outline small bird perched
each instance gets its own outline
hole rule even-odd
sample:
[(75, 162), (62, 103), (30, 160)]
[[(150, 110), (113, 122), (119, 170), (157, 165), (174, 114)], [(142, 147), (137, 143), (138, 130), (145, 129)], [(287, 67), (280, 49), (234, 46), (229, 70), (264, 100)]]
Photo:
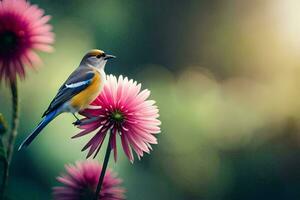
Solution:
[(94, 49), (96, 50), (90, 50), (83, 58), (78, 67), (68, 78), (65, 82), (60, 88), (57, 94), (49, 105), (48, 109), (44, 112), (42, 121), (38, 125), (33, 131), (22, 143), (19, 148), (20, 151), (23, 148), (28, 146), (35, 138), (55, 117), (64, 112), (68, 112), (72, 113), (79, 123), (79, 119), (76, 117), (75, 113), (80, 111), (88, 107), (91, 102), (98, 96), (103, 88), (105, 79), (105, 74), (104, 69), (106, 64), (108, 60), (115, 57), (115, 56), (107, 54), (100, 50)]

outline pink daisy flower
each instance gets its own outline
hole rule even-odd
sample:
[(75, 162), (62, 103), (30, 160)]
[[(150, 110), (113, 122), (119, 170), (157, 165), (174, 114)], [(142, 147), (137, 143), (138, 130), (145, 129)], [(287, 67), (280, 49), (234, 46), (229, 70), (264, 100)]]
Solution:
[(51, 19), (48, 15), (44, 16), (44, 11), (35, 5), (32, 5), (25, 0), (0, 0), (0, 80), (4, 78), (8, 81), (12, 82), (16, 80), (17, 75), (24, 80), (25, 74), (24, 64), (32, 67), (36, 64), (40, 62), (40, 57), (34, 52), (37, 50), (48, 52), (52, 50), (51, 44), (54, 42), (54, 34), (51, 32), (52, 26), (46, 23)]
[(123, 149), (130, 161), (133, 162), (134, 158), (132, 153), (132, 149), (135, 151), (139, 159), (143, 156), (143, 152), (150, 153), (151, 148), (150, 144), (157, 144), (157, 140), (154, 135), (160, 132), (160, 120), (158, 120), (159, 115), (159, 111), (153, 100), (147, 100), (150, 95), (150, 91), (146, 89), (141, 92), (141, 85), (134, 81), (122, 76), (117, 79), (115, 76), (109, 75), (107, 78), (104, 88), (101, 93), (91, 105), (91, 107), (80, 113), (85, 117), (78, 127), (83, 130), (72, 138), (74, 138), (82, 136), (97, 130), (96, 134), (92, 138), (83, 149), (83, 151), (89, 148), (88, 157), (95, 153), (94, 157), (96, 156), (101, 146), (108, 131), (110, 130), (110, 134), (113, 134), (111, 138), (111, 147), (114, 151), (114, 158), (117, 159), (117, 151), (116, 138), (118, 134), (120, 136)]
[[(83, 162), (78, 162), (74, 165), (69, 165), (65, 166), (67, 173), (57, 177), (57, 180), (65, 186), (54, 187), (53, 192), (54, 200), (75, 200), (90, 199), (94, 199), (96, 187), (97, 187), (98, 179), (102, 169), (101, 165), (94, 161), (81, 161)], [(107, 170), (104, 179), (101, 191), (100, 192), (99, 199), (104, 200), (121, 200), (126, 199), (124, 195), (125, 191), (120, 185), (122, 181), (121, 179), (117, 178), (115, 174), (111, 170)]]

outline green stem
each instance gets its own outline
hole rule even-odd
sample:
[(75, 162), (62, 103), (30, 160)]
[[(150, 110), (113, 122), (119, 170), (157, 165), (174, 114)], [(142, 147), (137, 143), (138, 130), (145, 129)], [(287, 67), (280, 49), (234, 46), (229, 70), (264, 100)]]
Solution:
[[(18, 96), (17, 83), (15, 82), (11, 82), (10, 86), (12, 95), (12, 116), (11, 127), (11, 131), (8, 137), (7, 154), (7, 161), (4, 174), (4, 178), (2, 187), (3, 194), (5, 190), (5, 189), (7, 185), (9, 174), (9, 166), (10, 168), (13, 153), (15, 140), (17, 135), (17, 131), (19, 124), (19, 108), (18, 104), (19, 104)], [(4, 195), (4, 194), (1, 195), (5, 196)]]
[(18, 95), (17, 86), (16, 82), (12, 82), (14, 83), (11, 83), (12, 103), (12, 111), (13, 109), (12, 115), (12, 119), (11, 132), (9, 136), (8, 143), (7, 155), (7, 159), (9, 164), (11, 163), (12, 155), (13, 153), (15, 140), (17, 135), (17, 131), (19, 124), (19, 109), (18, 102), (19, 104)]
[(99, 196), (101, 189), (104, 179), (105, 174), (109, 160), (111, 151), (111, 142), (113, 135), (112, 131), (111, 130), (109, 140), (108, 142), (106, 151), (104, 160), (101, 172), (98, 183), (95, 195), (95, 200), (99, 200)]

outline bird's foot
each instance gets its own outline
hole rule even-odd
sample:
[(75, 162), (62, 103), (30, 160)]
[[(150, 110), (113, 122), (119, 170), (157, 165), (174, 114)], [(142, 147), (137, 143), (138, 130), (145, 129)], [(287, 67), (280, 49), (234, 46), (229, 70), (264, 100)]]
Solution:
[(74, 126), (80, 126), (88, 124), (96, 121), (99, 120), (99, 117), (92, 117), (92, 118), (80, 120), (76, 120), (78, 121), (73, 122)]
[(78, 120), (80, 119), (77, 120), (71, 124), (75, 125), (73, 126), (77, 126), (82, 125), (82, 120)]

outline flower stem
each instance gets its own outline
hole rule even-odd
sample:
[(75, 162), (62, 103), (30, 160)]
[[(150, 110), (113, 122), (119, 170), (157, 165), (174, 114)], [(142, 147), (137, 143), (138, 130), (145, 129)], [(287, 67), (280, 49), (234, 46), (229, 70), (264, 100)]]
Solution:
[(12, 102), (12, 119), (11, 132), (9, 136), (8, 143), (7, 155), (7, 159), (9, 164), (11, 163), (12, 155), (13, 153), (15, 140), (17, 135), (17, 131), (19, 124), (19, 109), (18, 102), (19, 104), (18, 95), (17, 84), (16, 82), (12, 82), (11, 84)]
[(18, 96), (17, 83), (15, 82), (11, 82), (10, 87), (11, 87), (12, 99), (12, 114), (11, 131), (8, 137), (7, 154), (7, 162), (5, 168), (3, 184), (1, 189), (3, 192), (4, 193), (5, 188), (6, 188), (9, 175), (9, 168), (11, 163), (15, 140), (17, 135), (17, 131), (19, 124), (19, 109), (18, 102), (19, 104)]
[(95, 200), (98, 200), (99, 198), (99, 196), (101, 189), (104, 179), (105, 174), (109, 160), (111, 151), (111, 142), (113, 135), (112, 131), (111, 130), (109, 140), (108, 142), (106, 151), (104, 160), (101, 172), (98, 183), (95, 195)]

